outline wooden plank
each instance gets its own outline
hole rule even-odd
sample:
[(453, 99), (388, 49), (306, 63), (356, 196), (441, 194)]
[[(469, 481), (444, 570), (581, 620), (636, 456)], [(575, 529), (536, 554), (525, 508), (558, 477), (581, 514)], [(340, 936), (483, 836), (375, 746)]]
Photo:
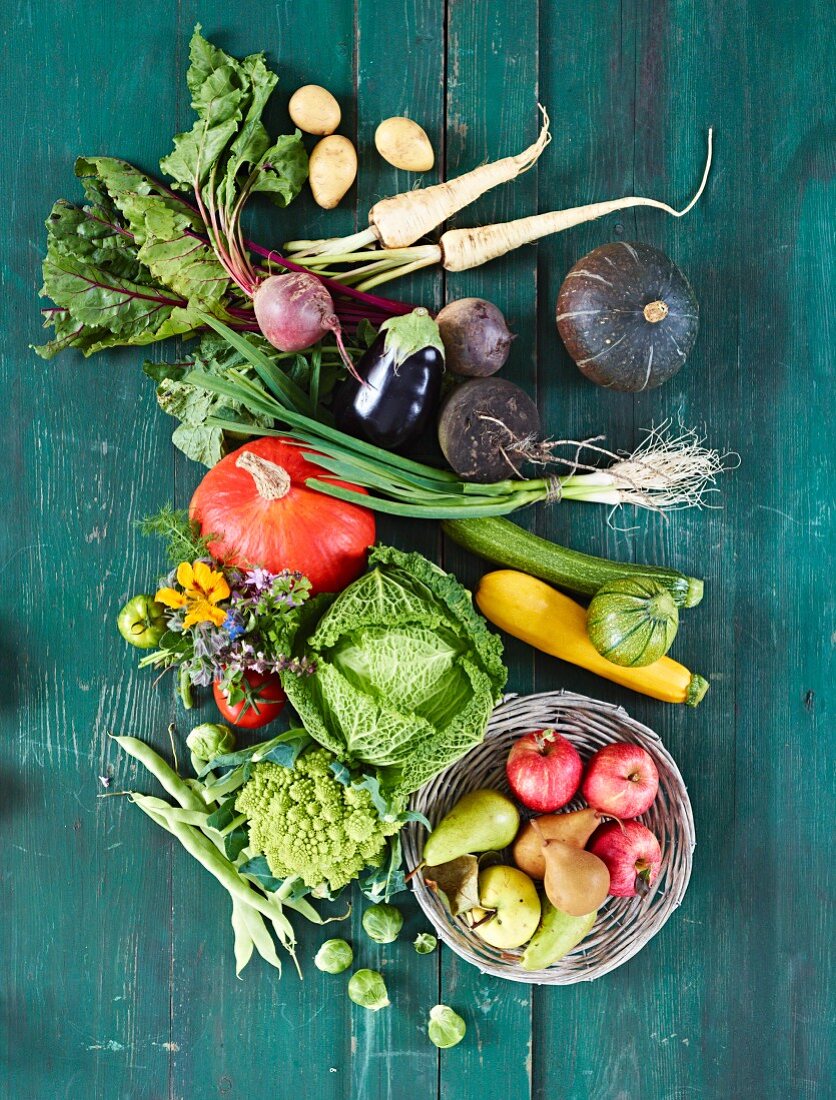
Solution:
[[(686, 1082), (700, 1095), (816, 1096), (827, 1078), (824, 1027), (792, 1021), (782, 1003), (805, 974), (812, 1000), (820, 1002), (824, 989), (811, 968), (822, 926), (817, 905), (798, 913), (800, 934), (788, 945), (784, 902), (773, 878), (779, 844), (796, 835), (798, 817), (820, 821), (827, 793), (823, 791), (809, 815), (793, 804), (799, 783), (786, 776), (772, 792), (770, 759), (788, 756), (798, 775), (804, 755), (785, 746), (802, 738), (813, 716), (802, 715), (803, 683), (821, 684), (825, 666), (816, 631), (794, 658), (762, 636), (789, 618), (791, 638), (804, 638), (804, 623), (817, 622), (809, 565), (830, 515), (811, 499), (809, 512), (786, 511), (777, 496), (796, 501), (811, 471), (792, 462), (792, 449), (818, 448), (800, 408), (786, 423), (806, 425), (772, 456), (766, 441), (780, 440), (779, 411), (765, 396), (780, 381), (767, 317), (782, 318), (802, 285), (818, 284), (816, 256), (825, 252), (822, 190), (801, 208), (805, 164), (799, 151), (815, 149), (824, 98), (810, 86), (804, 102), (791, 95), (784, 116), (773, 105), (784, 98), (776, 80), (799, 73), (814, 55), (815, 15), (807, 23), (788, 10), (780, 28), (741, 5), (716, 5), (698, 18), (690, 4), (673, 4), (662, 19), (647, 6), (624, 6), (635, 34), (635, 167), (631, 190), (679, 202), (698, 175), (704, 131), (709, 122), (718, 127), (718, 161), (708, 194), (690, 218), (675, 222), (640, 211), (632, 222), (638, 238), (658, 245), (677, 259), (692, 279), (702, 307), (703, 330), (689, 363), (674, 381), (633, 401), (636, 426), (648, 425), (680, 410), (687, 423), (708, 424), (712, 442), (740, 449), (745, 467), (723, 483), (725, 511), (675, 516), (666, 525), (649, 516), (621, 544), (637, 559), (666, 561), (706, 576), (705, 605), (687, 614), (676, 647), (677, 656), (707, 674), (713, 686), (697, 713), (683, 713), (599, 684), (591, 693), (616, 700), (659, 731), (679, 762), (690, 788), (699, 840), (691, 889), (681, 910), (641, 956), (594, 987), (558, 994), (540, 1019), (535, 1066), (537, 1096), (671, 1095)], [(806, 246), (780, 274), (752, 262), (753, 253), (795, 249), (796, 234), (806, 232)], [(804, 401), (819, 401), (825, 344), (804, 356), (808, 385), (798, 389)], [(560, 1027), (575, 1039), (566, 1058), (545, 1057), (547, 1038)], [(776, 685), (784, 704), (777, 714), (760, 695), (764, 682)], [(801, 545), (788, 557), (777, 548), (788, 526)], [(758, 193), (759, 219), (740, 217)], [(629, 98), (631, 78), (621, 48), (624, 94)], [(771, 471), (792, 469), (779, 493)], [(805, 603), (791, 611), (787, 593), (801, 590)], [(808, 865), (817, 849), (794, 840)], [(749, 679), (747, 703), (741, 706), (742, 675)], [(786, 210), (785, 188), (798, 197), (792, 210)], [(764, 613), (759, 593), (775, 603)], [(805, 347), (803, 324), (794, 350)], [(776, 575), (764, 588), (763, 568)], [(747, 42), (742, 61), (734, 43)], [(763, 189), (765, 178), (783, 182)]]
[[(485, 162), (517, 153), (535, 140), (540, 121), (537, 114), (538, 10), (534, 0), (515, 3), (512, 18), (504, 6), (455, 0), (448, 7), (447, 105), (448, 179)], [(529, 1096), (531, 1087), (531, 989), (484, 975), (451, 953), (445, 953), (440, 999), (460, 1011), (470, 1028), (463, 1044), (442, 1054), (441, 1097), (459, 1097), (464, 1080), (471, 1095), (485, 1099)], [(501, 308), (517, 337), (503, 375), (537, 398), (535, 371), (537, 348), (533, 311), (537, 293), (536, 252), (526, 249), (484, 268), (446, 277), (446, 300), (470, 296), (487, 298)], [(538, 168), (490, 192), (455, 218), (454, 224), (462, 227), (505, 221), (537, 210)], [(530, 649), (512, 641), (508, 645), (509, 691), (526, 692), (533, 689), (533, 658)], [(444, 564), (469, 585), (482, 573), (481, 564), (448, 541), (444, 548)]]
[[(379, 4), (362, 0), (357, 4), (356, 73), (357, 148), (361, 165), (357, 189), (357, 228), (368, 225), (368, 211), (379, 198), (412, 188), (418, 182), (415, 176), (386, 164), (374, 147), (374, 133), (379, 122), (390, 116), (407, 115), (423, 125), (436, 151), (436, 166), (419, 180), (424, 186), (437, 182), (444, 168), (444, 102), (443, 97), (444, 41), (443, 5), (410, 0), (387, 8), (384, 19)], [(417, 1097), (436, 1097), (438, 1084), (438, 1053), (426, 1037), (428, 1011), (438, 1000), (440, 953), (419, 957), (410, 944), (419, 930), (429, 928), (411, 894), (403, 894), (394, 899), (408, 920), (396, 944), (373, 946), (359, 925), (365, 902), (358, 898), (352, 923), (365, 965), (382, 970), (393, 1007), (374, 1013), (354, 1007), (351, 1016), (351, 1095), (370, 1100), (398, 1100), (406, 1088)], [(417, 551), (437, 561), (440, 541), (437, 525), (379, 516), (378, 540)], [(440, 306), (441, 280), (439, 272), (428, 272), (380, 286), (380, 293), (436, 309)]]
[[(112, 790), (134, 782), (134, 772), (106, 738), (110, 729), (132, 730), (142, 735), (165, 728), (166, 700), (134, 672), (136, 657), (115, 633), (115, 613), (126, 597), (150, 583), (154, 555), (130, 527), (133, 519), (157, 504), (160, 483), (171, 482), (172, 459), (135, 353), (105, 355), (87, 362), (73, 352), (45, 365), (26, 346), (40, 340), (36, 299), (48, 209), (60, 195), (78, 202), (82, 193), (71, 169), (80, 152), (108, 152), (143, 161), (168, 133), (173, 111), (170, 5), (153, 0), (143, 10), (103, 23), (94, 4), (81, 4), (57, 32), (54, 4), (34, 2), (4, 26), (3, 101), (16, 109), (16, 140), (3, 146), (2, 161), (8, 204), (3, 226), (2, 373), (6, 397), (5, 452), (9, 458), (0, 490), (0, 558), (13, 617), (4, 622), (3, 666), (17, 709), (4, 707), (1, 716), (6, 754), (6, 846), (3, 871), (7, 941), (3, 959), (0, 1094), (9, 1097), (66, 1096), (153, 1097), (167, 1094), (169, 1021), (166, 995), (171, 941), (167, 914), (171, 848), (124, 799), (97, 800), (100, 775), (112, 776)], [(126, 37), (136, 62), (127, 66)]]
[[(288, 956), (281, 977), (256, 956), (239, 980), (235, 979), (228, 897), (187, 856), (178, 853), (180, 875), (176, 878), (173, 901), (174, 955), (172, 977), (173, 1042), (172, 1096), (187, 1098), (214, 1095), (268, 1095), (304, 1083), (305, 1092), (324, 1100), (342, 1100), (350, 1074), (349, 1005), (345, 992), (346, 977), (321, 974), (311, 961), (319, 944), (331, 935), (347, 935), (345, 925), (313, 926), (300, 917), (291, 917), (299, 940), (298, 952), (304, 978), (300, 981)], [(322, 2), (253, 6), (243, 19), (230, 18), (229, 5), (213, 1), (181, 5), (179, 37), (182, 64), (193, 25), (200, 19), (206, 35), (237, 57), (262, 49), (280, 81), (265, 115), (272, 133), (293, 132), (285, 106), (292, 92), (303, 83), (321, 83), (333, 91), (343, 108), (342, 133), (354, 132), (353, 62), (354, 16), (350, 6)], [(306, 189), (286, 212), (265, 201), (253, 201), (246, 220), (254, 239), (277, 249), (303, 227), (312, 234), (353, 231), (353, 204), (327, 215), (316, 207)], [(204, 470), (178, 454), (176, 460), (176, 500), (185, 507)], [(189, 126), (191, 117), (182, 70), (176, 75), (180, 95), (178, 126)], [(209, 700), (200, 717), (211, 721), (215, 706)], [(195, 721), (179, 711), (183, 734)], [(323, 30), (326, 26), (329, 46), (323, 54)], [(305, 139), (310, 150), (315, 140)]]

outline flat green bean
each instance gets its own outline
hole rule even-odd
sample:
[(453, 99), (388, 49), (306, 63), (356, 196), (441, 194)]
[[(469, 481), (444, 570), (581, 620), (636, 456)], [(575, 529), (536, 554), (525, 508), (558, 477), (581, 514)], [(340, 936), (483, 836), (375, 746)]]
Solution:
[(166, 791), (185, 809), (198, 810), (205, 810), (205, 804), (194, 791), (167, 763), (154, 749), (146, 743), (134, 737), (111, 735), (124, 751), (141, 763), (154, 775)]
[(226, 859), (211, 840), (195, 827), (181, 823), (159, 807), (167, 805), (161, 800), (155, 798), (148, 802), (149, 797), (133, 793), (130, 798), (142, 809), (149, 808), (152, 812), (149, 816), (155, 815), (165, 821), (165, 827), (199, 863), (223, 885), (232, 896), (253, 907), (269, 919), (285, 920), (280, 904), (272, 899), (267, 899), (250, 888), (231, 862)]
[(251, 959), (254, 947), (254, 943), (248, 927), (247, 915), (251, 913), (260, 922), (261, 916), (253, 911), (250, 906), (245, 906), (237, 898), (233, 898), (231, 920), (234, 936), (234, 952), (236, 976), (240, 977), (241, 973)]

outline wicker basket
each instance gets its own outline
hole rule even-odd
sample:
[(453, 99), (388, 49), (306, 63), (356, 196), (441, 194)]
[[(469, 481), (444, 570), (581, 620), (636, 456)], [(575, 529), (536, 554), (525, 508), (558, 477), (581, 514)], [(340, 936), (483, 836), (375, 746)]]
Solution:
[[(560, 691), (519, 697), (509, 696), (497, 707), (489, 723), (484, 742), (423, 786), (411, 804), (436, 824), (466, 792), (486, 786), (509, 792), (504, 766), (511, 745), (520, 735), (538, 728), (554, 728), (574, 744), (584, 759), (602, 746), (618, 740), (641, 744), (653, 757), (660, 774), (657, 799), (642, 820), (659, 839), (663, 855), (660, 876), (645, 898), (607, 898), (588, 937), (573, 951), (546, 970), (526, 972), (512, 956), (520, 953), (500, 952), (485, 943), (459, 919), (453, 918), (437, 895), (416, 875), (412, 881), (419, 904), (445, 943), (460, 956), (486, 973), (514, 981), (535, 984), (564, 985), (593, 980), (613, 970), (636, 954), (664, 924), (683, 898), (690, 877), (695, 840), (692, 810), (679, 769), (654, 732), (629, 717), (624, 709), (573, 693)], [(418, 866), (425, 833), (422, 827), (413, 823), (403, 830), (406, 866)], [(579, 799), (566, 809), (584, 805)]]

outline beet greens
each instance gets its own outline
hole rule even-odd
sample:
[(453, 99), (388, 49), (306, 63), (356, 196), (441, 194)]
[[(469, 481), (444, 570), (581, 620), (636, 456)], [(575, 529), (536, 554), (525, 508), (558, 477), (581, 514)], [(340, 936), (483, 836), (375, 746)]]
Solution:
[[(55, 303), (43, 311), (45, 327), (53, 328), (53, 338), (34, 350), (46, 359), (71, 346), (88, 356), (106, 347), (147, 344), (173, 336), (188, 336), (203, 328), (196, 311), (205, 310), (240, 332), (259, 332), (248, 287), (243, 284), (231, 250), (247, 274), (247, 283), (263, 281), (279, 270), (305, 270), (274, 252), (243, 239), (240, 214), (250, 196), (261, 192), (282, 209), (296, 198), (307, 177), (307, 155), (298, 132), (271, 139), (260, 117), (278, 79), (267, 67), (262, 53), (238, 61), (206, 40), (197, 26), (191, 41), (187, 81), (197, 118), (191, 130), (175, 136), (173, 151), (161, 161), (161, 169), (172, 181), (168, 185), (122, 160), (109, 157), (79, 158), (74, 168), (86, 194), (83, 206), (58, 200), (47, 219), (47, 253), (43, 266), (43, 295)], [(411, 307), (363, 293), (321, 278), (330, 293), (339, 322), (351, 332), (363, 317), (377, 325), (389, 316), (410, 311)]]

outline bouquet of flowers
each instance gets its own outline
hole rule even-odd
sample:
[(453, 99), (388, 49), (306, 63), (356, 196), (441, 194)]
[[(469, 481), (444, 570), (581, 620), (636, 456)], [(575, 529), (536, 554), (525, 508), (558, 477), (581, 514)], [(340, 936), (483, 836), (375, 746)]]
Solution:
[[(278, 673), (311, 674), (315, 665), (308, 659), (290, 657), (290, 643), (298, 622), (299, 610), (310, 596), (310, 583), (301, 573), (285, 571), (276, 574), (260, 567), (248, 569), (227, 566), (214, 559), (206, 547), (207, 540), (196, 538), (185, 516), (168, 512), (167, 519), (178, 526), (176, 541), (169, 530), (169, 548), (178, 556), (190, 550), (161, 581), (154, 595), (135, 596), (120, 613), (119, 626), (124, 638), (138, 647), (152, 650), (140, 660), (140, 667), (179, 670), (178, 690), (186, 708), (192, 707), (191, 686), (212, 686), (220, 709), (229, 720), (255, 728), (273, 719), (285, 701)], [(151, 530), (159, 531), (159, 516), (149, 522)]]

